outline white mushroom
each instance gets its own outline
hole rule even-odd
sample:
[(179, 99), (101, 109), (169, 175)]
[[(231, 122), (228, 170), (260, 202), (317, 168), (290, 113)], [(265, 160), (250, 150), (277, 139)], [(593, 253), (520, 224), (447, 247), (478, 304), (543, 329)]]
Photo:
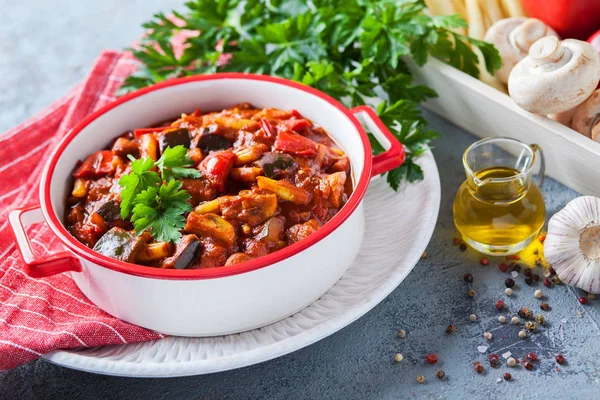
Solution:
[(588, 292), (598, 294), (600, 293), (600, 199), (592, 196), (583, 196), (573, 200), (566, 205), (564, 209), (554, 215), (549, 222), (547, 235), (544, 244), (544, 255), (546, 259), (556, 272), (562, 282), (578, 287)]
[(594, 91), (594, 93), (584, 102), (576, 108), (572, 121), (572, 128), (578, 132), (596, 141), (600, 142), (600, 89)]
[(587, 99), (596, 88), (600, 79), (600, 57), (598, 53), (590, 44), (578, 40), (568, 39), (561, 42), (554, 36), (546, 36), (533, 44), (530, 49), (529, 55), (518, 63), (513, 69), (509, 77), (508, 86), (509, 94), (518, 105), (528, 111), (544, 115), (563, 112), (575, 107)]
[(517, 17), (503, 19), (493, 24), (486, 33), (484, 40), (495, 45), (499, 52), (502, 59), (502, 67), (496, 72), (495, 77), (500, 81), (506, 85), (511, 71), (518, 62), (526, 57), (532, 44), (541, 38), (550, 35), (558, 36), (552, 29), (539, 20), (534, 18), (528, 18)]

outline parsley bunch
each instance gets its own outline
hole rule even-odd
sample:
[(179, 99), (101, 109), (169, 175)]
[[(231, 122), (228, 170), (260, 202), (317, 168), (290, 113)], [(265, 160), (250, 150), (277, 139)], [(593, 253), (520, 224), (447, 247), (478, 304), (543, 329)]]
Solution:
[[(396, 190), (404, 176), (410, 182), (423, 178), (422, 170), (413, 160), (428, 149), (428, 143), (439, 134), (428, 129), (418, 104), (437, 95), (427, 86), (416, 85), (402, 57), (409, 56), (420, 66), (432, 55), (475, 77), (479, 76), (478, 59), (472, 48), (477, 48), (483, 56), (488, 71), (492, 73), (501, 66), (500, 56), (492, 45), (454, 32), (456, 28), (466, 27), (466, 22), (457, 15), (445, 16), (430, 16), (426, 14), (424, 0), (193, 0), (186, 4), (187, 9), (184, 13), (172, 12), (178, 21), (174, 22), (163, 14), (156, 14), (153, 20), (143, 25), (149, 31), (137, 49), (131, 49), (142, 67), (125, 81), (122, 91), (130, 91), (174, 77), (225, 71), (249, 72), (279, 76), (307, 84), (327, 93), (350, 107), (364, 104), (374, 98), (383, 99), (377, 110), (388, 127), (406, 147), (407, 159), (403, 166), (387, 174), (387, 181)], [(175, 34), (194, 30), (198, 35), (187, 39), (181, 57), (175, 55), (171, 42)], [(381, 146), (373, 142), (374, 153), (382, 151)]]
[[(200, 178), (200, 172), (193, 168), (184, 168), (194, 165), (187, 155), (187, 149), (180, 145), (173, 148), (169, 147), (165, 150), (159, 160), (155, 162), (149, 157), (135, 159), (132, 155), (127, 156), (132, 160), (130, 173), (121, 177), (118, 184), (122, 187), (120, 208), (122, 219), (129, 217), (138, 235), (148, 228), (153, 236), (157, 241), (177, 241), (181, 236), (180, 230), (185, 226), (184, 213), (189, 212), (192, 208), (188, 201), (191, 197), (186, 191), (181, 189), (183, 183), (176, 178)], [(156, 168), (159, 172), (152, 170)]]

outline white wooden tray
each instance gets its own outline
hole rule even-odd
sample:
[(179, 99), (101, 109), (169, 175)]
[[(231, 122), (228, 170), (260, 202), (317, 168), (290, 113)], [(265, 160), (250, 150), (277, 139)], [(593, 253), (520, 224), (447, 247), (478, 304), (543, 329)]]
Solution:
[(600, 196), (600, 144), (546, 117), (532, 114), (518, 107), (509, 96), (466, 74), (436, 59), (432, 59), (423, 67), (419, 68), (407, 58), (406, 60), (418, 83), (430, 86), (440, 95), (424, 104), (426, 108), (479, 137), (511, 137), (527, 143), (537, 143), (542, 147), (546, 161), (546, 175), (583, 194)]

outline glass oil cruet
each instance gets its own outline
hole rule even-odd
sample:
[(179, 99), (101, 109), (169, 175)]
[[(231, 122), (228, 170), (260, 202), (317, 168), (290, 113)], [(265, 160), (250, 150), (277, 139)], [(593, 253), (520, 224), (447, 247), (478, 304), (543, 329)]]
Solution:
[[(545, 222), (545, 206), (540, 188), (543, 182), (544, 170), (544, 160), (540, 147), (534, 144), (528, 145), (517, 140), (508, 138), (487, 138), (476, 142), (467, 148), (463, 156), (463, 164), (467, 179), (460, 187), (454, 200), (453, 211), (455, 225), (465, 242), (480, 252), (491, 255), (506, 255), (513, 254), (523, 249), (535, 238)], [(535, 163), (539, 165), (537, 174), (539, 185), (532, 178)]]

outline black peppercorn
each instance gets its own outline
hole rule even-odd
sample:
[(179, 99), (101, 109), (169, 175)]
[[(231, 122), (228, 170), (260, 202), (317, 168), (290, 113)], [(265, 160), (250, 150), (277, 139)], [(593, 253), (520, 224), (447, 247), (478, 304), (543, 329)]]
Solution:
[(513, 279), (509, 278), (508, 277), (505, 281), (505, 285), (507, 288), (511, 288), (514, 287), (515, 283), (515, 281)]
[(461, 243), (459, 249), (460, 247), (460, 250), (464, 252), (465, 251), (467, 250), (467, 245), (465, 243)]
[(530, 277), (534, 280), (532, 281), (538, 282), (540, 280), (540, 276), (538, 274), (534, 274)]
[(532, 268), (525, 268), (523, 272), (523, 274), (527, 277), (531, 277), (533, 273), (531, 269)]
[(463, 280), (468, 283), (472, 283), (473, 281), (473, 275), (471, 273), (467, 273), (463, 275)]
[(524, 280), (524, 282), (528, 285), (532, 285), (533, 283), (533, 279), (530, 277), (526, 277)]
[(516, 263), (514, 265), (513, 263), (511, 270), (516, 272), (520, 272), (521, 271), (521, 267), (520, 264)]

